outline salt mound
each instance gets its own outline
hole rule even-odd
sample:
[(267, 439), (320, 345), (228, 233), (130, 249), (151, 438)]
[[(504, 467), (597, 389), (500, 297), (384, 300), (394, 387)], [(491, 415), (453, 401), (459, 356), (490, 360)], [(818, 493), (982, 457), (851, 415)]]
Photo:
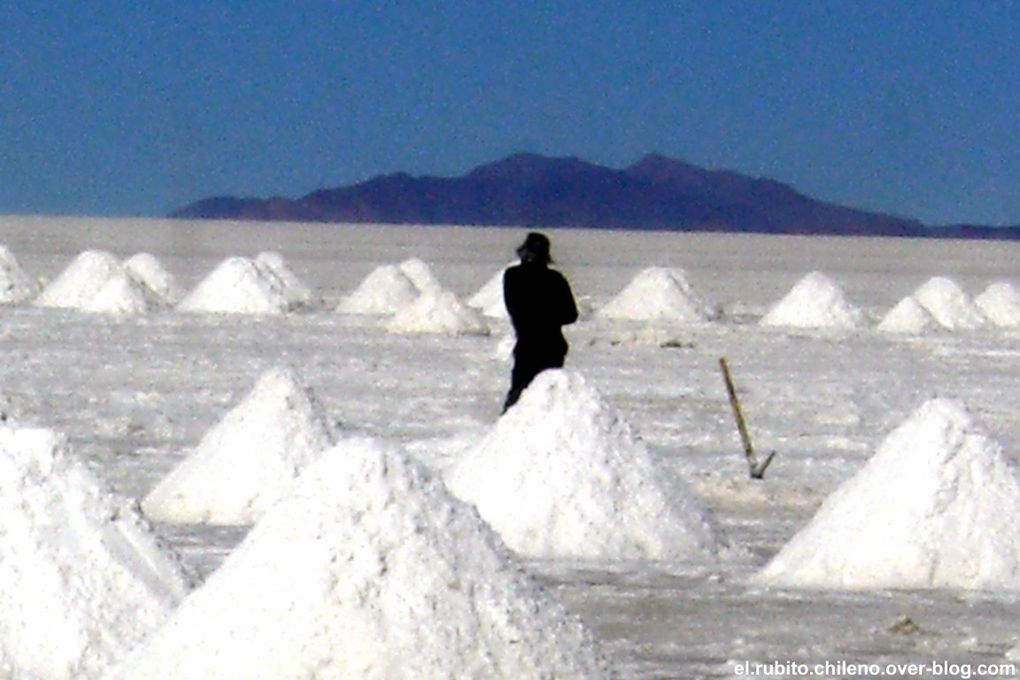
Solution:
[(287, 680), (339, 678), (380, 679), (596, 678), (609, 677), (587, 632), (509, 560), (498, 540), (471, 509), (451, 498), (441, 482), (403, 452), (384, 448), (371, 440), (344, 441), (312, 463), (286, 497), (270, 509), (215, 573), (178, 608), (171, 620), (110, 675), (106, 680), (228, 678)]
[(780, 586), (830, 588), (1020, 588), (1020, 524), (1011, 510), (1020, 504), (1020, 486), (1000, 447), (975, 424), (960, 403), (936, 398), (925, 403), (883, 441), (865, 466), (827, 498), (808, 525), (791, 539), (758, 576), (763, 583)]
[(110, 495), (84, 465), (72, 458), (65, 438), (45, 429), (0, 428), (0, 637), (0, 677), (45, 680), (93, 678), (159, 627), (185, 595), (188, 584), (178, 562), (163, 552), (134, 508)]
[(876, 329), (883, 332), (919, 335), (941, 327), (940, 325), (924, 307), (912, 297), (908, 296), (902, 300), (888, 312), (878, 325)]
[(521, 554), (543, 558), (576, 558), (590, 560), (670, 560), (712, 557), (726, 546), (710, 516), (679, 483), (657, 467), (642, 442), (580, 375), (559, 369), (540, 372), (515, 405), (500, 418), (487, 436), (448, 470), (447, 482), (455, 495), (476, 505), (483, 518), (501, 535), (508, 546)]
[(503, 290), (503, 277), (506, 269), (513, 264), (509, 264), (497, 272), (467, 301), (469, 305), (482, 311), (485, 316), (496, 318), (508, 318), (508, 313), (505, 304)]
[(991, 284), (975, 299), (975, 303), (985, 316), (998, 326), (1007, 327), (1020, 326), (1020, 293), (1009, 282), (997, 282)]
[(760, 324), (768, 326), (781, 326), (805, 328), (855, 328), (863, 325), (864, 317), (860, 310), (848, 303), (841, 288), (834, 282), (822, 273), (815, 271), (806, 275), (761, 319)]
[(413, 302), (397, 312), (385, 326), (386, 330), (395, 333), (436, 333), (452, 335), (488, 335), (490, 330), (483, 316), (476, 310), (467, 306), (452, 292), (443, 290), (430, 290), (424, 292)]
[(36, 306), (63, 308), (82, 308), (92, 300), (112, 276), (121, 272), (122, 268), (118, 259), (110, 252), (90, 250), (80, 253), (66, 269), (41, 292), (34, 302)]
[(183, 293), (174, 276), (166, 270), (156, 257), (148, 253), (137, 253), (123, 262), (123, 271), (142, 287), (149, 303), (164, 306), (171, 306), (177, 303), (182, 297)]
[(275, 501), (314, 458), (333, 443), (334, 435), (313, 393), (301, 384), (289, 369), (277, 368), (263, 374), (249, 395), (204, 436), (198, 446), (147, 495), (142, 504), (145, 514), (153, 520), (174, 523), (249, 524), (254, 522), (271, 503)]
[(122, 271), (111, 276), (93, 297), (82, 304), (81, 309), (85, 311), (127, 315), (143, 313), (148, 310), (148, 303), (145, 289), (123, 270)]
[(637, 320), (656, 320), (692, 323), (707, 321), (710, 317), (707, 305), (696, 295), (682, 270), (652, 267), (642, 271), (615, 297), (599, 310), (599, 315), (605, 318)]
[(941, 326), (951, 330), (978, 328), (986, 323), (986, 319), (979, 308), (973, 303), (954, 280), (943, 277), (933, 277), (921, 286), (913, 293), (913, 297), (930, 313)]
[(4, 246), (0, 244), (0, 304), (17, 304), (25, 301), (37, 294), (38, 288), (36, 284), (24, 271), (13, 254)]
[(393, 314), (416, 300), (420, 292), (408, 276), (397, 265), (383, 265), (372, 271), (353, 292), (342, 299), (337, 308), (338, 312), (352, 314)]
[(310, 305), (313, 299), (313, 291), (302, 282), (290, 268), (281, 254), (269, 251), (258, 254), (253, 263), (262, 271), (265, 276), (275, 278), (289, 309), (293, 309)]
[(400, 263), (399, 267), (403, 273), (407, 276), (421, 293), (437, 293), (443, 290), (442, 286), (427, 263), (418, 258), (410, 258)]
[(265, 268), (257, 266), (251, 259), (240, 257), (231, 257), (223, 261), (178, 304), (177, 310), (191, 312), (266, 314), (282, 314), (292, 307), (278, 277), (267, 274)]

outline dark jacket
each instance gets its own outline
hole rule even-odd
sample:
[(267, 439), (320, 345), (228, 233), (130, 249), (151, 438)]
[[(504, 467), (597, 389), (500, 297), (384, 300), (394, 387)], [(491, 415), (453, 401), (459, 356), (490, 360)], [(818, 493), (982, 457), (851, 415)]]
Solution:
[(539, 343), (558, 340), (565, 345), (560, 328), (577, 321), (578, 313), (571, 289), (565, 277), (557, 271), (537, 262), (524, 262), (506, 269), (503, 276), (504, 299), (519, 344)]

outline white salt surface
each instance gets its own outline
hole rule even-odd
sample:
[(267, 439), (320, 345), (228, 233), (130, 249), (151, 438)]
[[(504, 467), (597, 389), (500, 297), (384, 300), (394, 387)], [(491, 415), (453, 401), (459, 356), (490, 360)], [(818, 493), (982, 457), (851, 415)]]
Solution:
[(850, 329), (860, 327), (864, 322), (864, 316), (862, 312), (847, 301), (841, 287), (822, 272), (815, 271), (808, 274), (798, 281), (788, 294), (772, 307), (760, 321), (761, 325), (806, 328), (835, 328)]
[(487, 317), (500, 318), (508, 318), (508, 313), (506, 309), (503, 291), (503, 277), (506, 269), (516, 263), (509, 263), (490, 277), (491, 278), (466, 301), (469, 305), (478, 309)]
[(142, 503), (143, 510), (151, 520), (173, 523), (251, 524), (279, 497), (306, 466), (335, 440), (333, 428), (328, 422), (316, 397), (289, 368), (276, 368), (264, 373), (249, 394), (204, 436), (196, 448), (149, 493)]
[(86, 467), (74, 459), (65, 438), (48, 430), (0, 427), (0, 619), (0, 678), (43, 680), (81, 680), (98, 677), (100, 672), (162, 624), (186, 593), (189, 584), (178, 562), (159, 546), (133, 506), (110, 495)]
[(153, 304), (161, 306), (172, 306), (178, 303), (183, 296), (183, 292), (173, 274), (168, 271), (156, 257), (148, 253), (137, 253), (123, 262), (123, 270), (135, 281), (143, 287), (149, 304)]
[(338, 312), (350, 314), (383, 315), (393, 314), (415, 301), (421, 293), (404, 271), (398, 265), (380, 265), (364, 278), (355, 290), (342, 298), (337, 308)]
[(987, 320), (981, 311), (954, 280), (947, 277), (939, 276), (931, 278), (914, 291), (913, 296), (936, 320), (943, 327), (950, 330), (962, 330), (978, 328), (986, 324)]
[(1013, 468), (1002, 451), (957, 401), (935, 398), (927, 402), (884, 439), (865, 466), (827, 498), (808, 525), (798, 532), (760, 573), (759, 581), (776, 586), (823, 588), (1020, 588), (1020, 523), (1012, 509), (1020, 506), (1020, 488)]
[(452, 335), (489, 335), (490, 331), (488, 324), (480, 312), (466, 305), (452, 291), (430, 289), (421, 293), (415, 301), (401, 309), (386, 323), (385, 327), (389, 332), (406, 334), (429, 333)]
[(880, 332), (904, 334), (919, 335), (941, 328), (941, 324), (912, 296), (906, 296), (885, 315), (876, 328)]
[(1020, 326), (1020, 293), (1010, 282), (1000, 281), (991, 284), (979, 295), (975, 298), (974, 302), (984, 315), (996, 325), (1002, 327), (1013, 327)]
[(64, 269), (60, 275), (46, 286), (34, 302), (37, 307), (82, 308), (90, 302), (108, 281), (112, 277), (123, 270), (118, 259), (110, 252), (98, 250), (89, 250), (81, 253)]
[(21, 267), (15, 256), (6, 246), (0, 245), (0, 304), (16, 304), (27, 301), (38, 293), (38, 285), (26, 273)]
[(452, 499), (441, 482), (404, 453), (367, 439), (343, 441), (307, 469), (289, 495), (273, 506), (214, 574), (182, 604), (170, 621), (106, 680), (226, 678), (269, 680), (345, 678), (374, 679), (607, 678), (588, 633), (514, 566), (494, 535), (470, 508)]
[(639, 272), (626, 287), (597, 312), (603, 318), (645, 321), (665, 321), (685, 323), (695, 323), (708, 321), (711, 315), (707, 305), (695, 292), (683, 270), (659, 267), (650, 267)]
[(715, 557), (728, 545), (711, 516), (682, 485), (664, 482), (668, 473), (656, 466), (641, 440), (579, 374), (562, 369), (541, 372), (486, 436), (447, 471), (446, 481), (455, 495), (476, 505), (483, 518), (494, 527), (511, 549), (529, 557), (593, 560), (695, 560)]
[(223, 261), (178, 304), (177, 310), (189, 312), (258, 314), (282, 314), (292, 308), (291, 301), (280, 279), (264, 267), (247, 258), (231, 257)]

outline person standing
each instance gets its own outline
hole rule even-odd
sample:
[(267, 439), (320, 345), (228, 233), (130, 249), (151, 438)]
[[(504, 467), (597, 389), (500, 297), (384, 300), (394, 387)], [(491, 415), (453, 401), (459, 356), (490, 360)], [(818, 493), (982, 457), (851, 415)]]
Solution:
[(546, 369), (562, 367), (568, 350), (568, 345), (562, 333), (562, 326), (575, 322), (579, 316), (569, 283), (561, 273), (551, 268), (550, 241), (544, 234), (531, 231), (516, 252), (521, 262), (504, 271), (503, 282), (504, 300), (516, 337), (513, 353), (514, 360), (511, 376), (511, 384), (503, 409), (503, 414), (516, 403), (524, 390), (539, 373)]

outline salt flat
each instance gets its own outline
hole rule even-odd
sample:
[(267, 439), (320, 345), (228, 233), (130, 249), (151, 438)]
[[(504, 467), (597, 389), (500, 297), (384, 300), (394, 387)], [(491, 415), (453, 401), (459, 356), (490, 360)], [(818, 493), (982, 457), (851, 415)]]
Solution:
[[(680, 267), (700, 296), (723, 312), (716, 322), (650, 331), (642, 322), (618, 322), (587, 316), (568, 330), (568, 368), (581, 374), (641, 437), (663, 469), (678, 473), (748, 557), (716, 564), (637, 562), (619, 565), (533, 560), (527, 567), (594, 630), (624, 678), (735, 677), (740, 662), (803, 661), (1000, 663), (1016, 643), (1020, 594), (1009, 591), (925, 590), (808, 591), (767, 589), (748, 580), (810, 517), (830, 492), (860, 469), (886, 435), (931, 396), (960, 400), (1014, 462), (1020, 455), (1020, 330), (990, 326), (968, 331), (931, 331), (917, 336), (880, 333), (873, 328), (890, 308), (933, 276), (949, 277), (972, 297), (997, 280), (1019, 284), (1020, 243), (1007, 243), (549, 230), (558, 267), (567, 274), (583, 307), (597, 309), (649, 266)], [(379, 318), (337, 314), (335, 304), (378, 266), (417, 257), (428, 263), (442, 284), (466, 300), (509, 260), (525, 229), (274, 224), (10, 217), (0, 219), (0, 239), (30, 275), (52, 280), (82, 251), (104, 248), (122, 258), (149, 252), (189, 291), (227, 257), (278, 251), (296, 275), (320, 297), (310, 308), (275, 316), (187, 314), (171, 310), (120, 316), (18, 305), (0, 308), (0, 398), (9, 420), (63, 431), (94, 472), (123, 494), (140, 499), (250, 390), (263, 372), (282, 364), (298, 370), (340, 429), (396, 442), (440, 472), (487, 432), (497, 419), (509, 376), (504, 322), (490, 318), (491, 336), (388, 333)], [(758, 319), (809, 271), (824, 272), (870, 320), (854, 330), (759, 327)], [(244, 529), (156, 525), (201, 575), (210, 574), (243, 535)], [(749, 481), (717, 362), (724, 355), (730, 363), (757, 448), (779, 452), (763, 481)], [(893, 626), (907, 616), (917, 628)]]

